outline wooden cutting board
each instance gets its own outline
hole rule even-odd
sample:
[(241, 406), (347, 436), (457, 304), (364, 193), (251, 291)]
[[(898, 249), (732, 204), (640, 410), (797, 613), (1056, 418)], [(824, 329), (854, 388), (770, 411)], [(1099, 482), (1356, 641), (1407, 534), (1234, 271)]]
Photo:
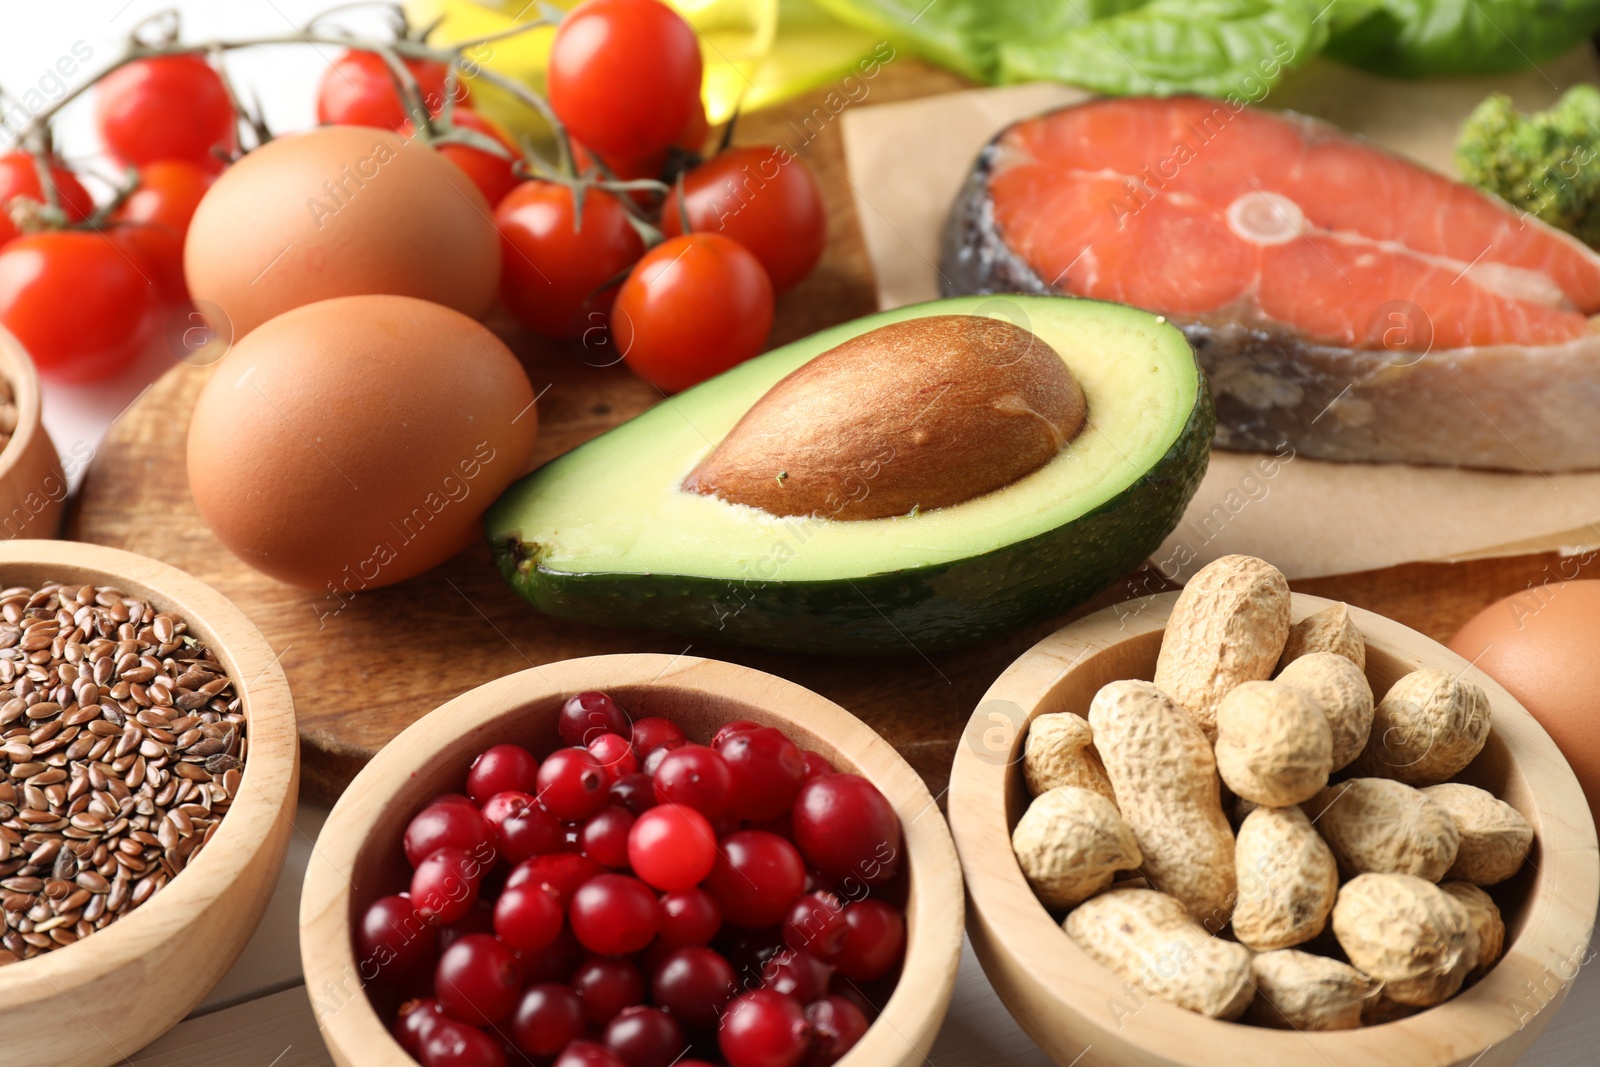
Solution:
[[(343, 607), (326, 597), (282, 585), (237, 562), (203, 525), (187, 489), (184, 458), (189, 412), (210, 370), (181, 364), (165, 375), (113, 424), (98, 451), (68, 522), (67, 536), (135, 551), (184, 568), (230, 597), (259, 626), (279, 655), (295, 696), (303, 743), (303, 779), (307, 800), (329, 804), (372, 754), (408, 724), (470, 687), (531, 665), (594, 654), (653, 651), (728, 659), (792, 679), (841, 704), (883, 733), (942, 796), (956, 744), (977, 701), (995, 677), (1028, 646), (1073, 616), (1118, 600), (1167, 588), (1158, 575), (1141, 571), (1081, 610), (969, 649), (925, 655), (908, 645), (904, 656), (883, 660), (830, 659), (736, 649), (651, 632), (600, 629), (541, 616), (501, 582), (485, 546), (474, 547), (433, 572), (390, 588), (364, 592)], [(780, 300), (772, 342), (778, 345), (875, 310), (873, 277), (860, 237), (836, 119), (845, 98), (826, 90), (740, 120), (739, 142), (791, 144), (819, 176), (830, 213), (829, 251), (814, 274)], [(1300, 591), (1347, 600), (1444, 640), (1486, 603), (1556, 575), (1557, 556), (1541, 555), (1449, 565), (1417, 565), (1296, 583)], [(644, 411), (660, 396), (622, 368), (590, 367), (577, 354), (541, 344), (508, 328), (502, 331), (524, 361), (540, 397), (541, 463)], [(967, 87), (954, 76), (903, 57), (883, 67), (862, 102), (883, 102)], [(1600, 562), (1584, 571), (1600, 577)]]

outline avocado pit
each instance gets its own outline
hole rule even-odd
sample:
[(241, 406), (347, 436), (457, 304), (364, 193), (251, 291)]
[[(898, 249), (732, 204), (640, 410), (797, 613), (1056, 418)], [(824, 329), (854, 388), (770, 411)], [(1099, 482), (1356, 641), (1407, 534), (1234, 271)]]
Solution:
[(891, 323), (850, 339), (805, 363), (767, 391), (683, 482), (683, 489), (785, 516), (813, 515), (838, 520), (876, 519), (951, 506), (1003, 488), (1047, 464), (1081, 432), (1087, 418), (1084, 392), (1054, 348), (1030, 331), (1001, 319), (972, 315), (938, 315)]

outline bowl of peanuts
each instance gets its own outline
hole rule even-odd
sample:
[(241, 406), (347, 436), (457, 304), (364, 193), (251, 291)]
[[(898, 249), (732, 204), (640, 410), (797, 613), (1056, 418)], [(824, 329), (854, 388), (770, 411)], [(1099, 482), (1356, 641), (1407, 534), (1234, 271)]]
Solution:
[(0, 541), (0, 1027), (6, 1067), (99, 1067), (126, 1061), (193, 1010), (239, 957), (273, 894), (293, 829), (298, 779), (298, 746), (293, 707), (283, 670), (265, 638), (233, 604), (201, 581), (164, 563), (108, 547), (62, 541)]
[(987, 976), (1019, 1024), (1058, 1064), (1265, 1067), (1293, 1062), (1431, 1067), (1508, 1065), (1518, 1060), (1552, 1019), (1590, 952), (1600, 886), (1595, 827), (1573, 772), (1540, 726), (1502, 687), (1440, 644), (1391, 620), (1340, 603), (1291, 592), (1278, 569), (1255, 557), (1227, 556), (1198, 571), (1183, 590), (1122, 603), (1073, 623), (1037, 643), (993, 684), (973, 714), (953, 766), (948, 812), (968, 888), (969, 934)]

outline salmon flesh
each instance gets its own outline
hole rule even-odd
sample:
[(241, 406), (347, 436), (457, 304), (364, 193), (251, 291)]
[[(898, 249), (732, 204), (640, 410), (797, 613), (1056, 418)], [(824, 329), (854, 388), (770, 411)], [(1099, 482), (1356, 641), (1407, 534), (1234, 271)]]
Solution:
[(1600, 330), (1600, 256), (1577, 240), (1495, 199), (1310, 118), (1192, 97), (1099, 99), (1015, 123), (985, 145), (952, 209), (944, 235), (940, 272), (945, 295), (1016, 292), (1069, 294), (1131, 304), (1166, 315), (1186, 332), (1208, 374), (1218, 414), (1217, 446), (1247, 452), (1290, 448), (1311, 457), (1548, 472), (1600, 468)]

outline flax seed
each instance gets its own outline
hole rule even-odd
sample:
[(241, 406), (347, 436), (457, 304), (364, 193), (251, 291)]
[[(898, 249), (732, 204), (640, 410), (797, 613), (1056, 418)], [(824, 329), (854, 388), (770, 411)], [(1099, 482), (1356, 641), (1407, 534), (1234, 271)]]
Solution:
[[(85, 938), (149, 899), (187, 866), (212, 838), (242, 782), (241, 768), (249, 748), (240, 702), (225, 671), (178, 617), (107, 587), (44, 584), (35, 589), (16, 587), (0, 591), (0, 910), (0, 966)], [(0, 396), (0, 434), (4, 433), (4, 399)]]

